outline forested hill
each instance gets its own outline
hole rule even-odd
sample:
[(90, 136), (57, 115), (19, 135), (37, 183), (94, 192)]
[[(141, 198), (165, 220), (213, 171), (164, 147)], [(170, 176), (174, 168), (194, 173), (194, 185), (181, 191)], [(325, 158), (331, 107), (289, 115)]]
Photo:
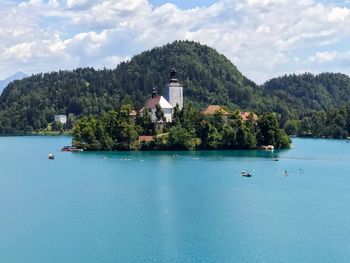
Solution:
[(253, 110), (259, 113), (269, 111), (275, 111), (282, 116), (282, 123), (289, 118), (297, 119), (304, 114), (310, 111), (337, 107), (346, 103), (350, 98), (350, 81), (348, 76), (340, 74), (300, 75), (291, 75), (273, 79), (260, 86), (243, 76), (227, 58), (208, 46), (188, 41), (176, 41), (170, 44), (147, 51), (133, 57), (130, 61), (119, 64), (117, 68), (113, 69), (96, 70), (92, 68), (81, 68), (71, 71), (62, 71), (35, 75), (9, 84), (0, 97), (0, 133), (28, 132), (44, 129), (53, 121), (56, 114), (72, 114), (76, 116), (92, 114), (97, 115), (110, 110), (118, 108), (122, 103), (132, 103), (135, 109), (139, 109), (151, 94), (153, 88), (157, 87), (160, 93), (169, 79), (172, 60), (175, 60), (179, 80), (184, 85), (184, 92), (185, 102), (193, 102), (196, 107), (201, 108), (209, 104), (218, 104), (227, 106), (233, 109), (238, 108), (246, 110)]
[(263, 86), (265, 96), (271, 96), (276, 98), (283, 103), (283, 110), (289, 112), (289, 116), (293, 112), (296, 118), (301, 117), (297, 115), (302, 115), (311, 111), (316, 111), (327, 110), (331, 108), (339, 108), (350, 102), (350, 78), (346, 75), (338, 73), (324, 73), (316, 75), (309, 73), (299, 75), (287, 75), (269, 80)]
[(262, 90), (251, 81), (244, 77), (230, 61), (213, 49), (195, 42), (183, 41), (176, 42), (144, 52), (134, 57), (130, 61), (121, 63), (116, 69), (95, 70), (91, 68), (87, 68), (34, 75), (23, 80), (11, 83), (4, 91), (0, 99), (0, 132), (6, 133), (35, 130), (45, 128), (49, 122), (52, 122), (55, 114), (67, 114), (72, 113), (76, 115), (87, 114), (98, 114), (120, 106), (122, 102), (132, 102), (136, 109), (140, 107), (151, 94), (153, 87), (157, 87), (161, 93), (164, 85), (168, 82), (170, 74), (172, 60), (175, 60), (179, 80), (184, 86), (184, 92), (185, 100), (194, 102), (200, 107), (209, 104), (220, 104), (229, 106), (233, 108), (239, 107), (248, 109), (259, 108), (262, 104), (261, 96)]

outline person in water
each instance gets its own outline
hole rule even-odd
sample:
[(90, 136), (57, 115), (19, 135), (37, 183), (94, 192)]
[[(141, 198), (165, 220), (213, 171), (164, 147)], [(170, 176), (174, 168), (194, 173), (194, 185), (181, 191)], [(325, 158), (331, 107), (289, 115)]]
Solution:
[(288, 173), (286, 169), (284, 175), (285, 177), (288, 176)]

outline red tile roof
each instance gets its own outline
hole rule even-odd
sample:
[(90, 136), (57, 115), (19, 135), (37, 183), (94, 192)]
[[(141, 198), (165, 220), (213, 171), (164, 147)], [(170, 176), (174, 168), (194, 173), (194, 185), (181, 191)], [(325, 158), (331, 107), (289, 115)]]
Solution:
[[(241, 116), (244, 122), (245, 121), (249, 119), (249, 114), (250, 116), (251, 112), (241, 112)], [(258, 120), (258, 116), (254, 113), (253, 112), (253, 117), (254, 121), (257, 121)]]
[(151, 109), (155, 108), (157, 104), (158, 105), (159, 104), (161, 96), (158, 95), (154, 97), (149, 99), (145, 105), (144, 108)]
[(224, 115), (228, 115), (230, 114), (221, 107), (222, 106), (216, 105), (209, 105), (206, 109), (202, 111), (202, 114), (207, 115), (212, 115), (217, 112), (221, 112)]
[(156, 107), (156, 105), (160, 105), (162, 109), (163, 108), (172, 108), (172, 107), (166, 99), (162, 96), (157, 95), (157, 96), (154, 97), (149, 99), (145, 105), (141, 110), (142, 112), (145, 109), (155, 109)]
[(139, 136), (138, 140), (140, 141), (138, 142), (149, 142), (153, 141), (153, 136)]

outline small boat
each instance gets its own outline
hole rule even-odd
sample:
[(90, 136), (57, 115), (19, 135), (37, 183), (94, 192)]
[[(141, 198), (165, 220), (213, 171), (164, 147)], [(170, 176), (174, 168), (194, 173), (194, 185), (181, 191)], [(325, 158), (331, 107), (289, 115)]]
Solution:
[(83, 149), (80, 149), (73, 146), (65, 146), (60, 150), (63, 152), (83, 152)]
[(48, 156), (49, 161), (50, 160), (54, 160), (55, 158), (53, 153), (50, 153)]
[(252, 176), (249, 172), (245, 171), (241, 171), (241, 175), (244, 177), (252, 177)]

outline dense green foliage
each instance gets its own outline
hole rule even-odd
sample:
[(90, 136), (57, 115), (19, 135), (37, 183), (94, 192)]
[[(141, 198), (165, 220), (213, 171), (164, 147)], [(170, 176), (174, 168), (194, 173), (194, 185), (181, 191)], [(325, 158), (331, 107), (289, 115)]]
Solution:
[(289, 120), (285, 123), (284, 128), (286, 132), (290, 135), (307, 136), (319, 137), (334, 138), (347, 138), (350, 133), (350, 105), (347, 105), (337, 109), (332, 109), (325, 111), (320, 111), (314, 112), (307, 114), (300, 120)]
[[(211, 116), (205, 116), (201, 114), (190, 105), (180, 111), (175, 111), (177, 115), (177, 122), (170, 124), (152, 124), (147, 113), (143, 116), (137, 116), (135, 120), (128, 115), (132, 109), (131, 105), (123, 105), (119, 111), (110, 111), (102, 115), (101, 117), (85, 116), (78, 120), (75, 125), (73, 131), (73, 146), (87, 150), (130, 150), (134, 149), (153, 150), (182, 150), (205, 149), (254, 149), (263, 145), (273, 145), (277, 148), (288, 148), (290, 145), (290, 140), (283, 130), (279, 128), (279, 124), (276, 114), (269, 113), (262, 115), (258, 122), (254, 121), (253, 114), (247, 121), (243, 121), (239, 111), (235, 111), (226, 119), (219, 111)], [(153, 141), (149, 142), (139, 142), (137, 139), (139, 135), (154, 135)], [(162, 117), (158, 122), (163, 123)]]
[(285, 76), (272, 79), (263, 85), (265, 95), (277, 98), (277, 105), (272, 110), (282, 115), (284, 119), (291, 118), (301, 118), (312, 111), (322, 111), (331, 109), (333, 107), (341, 107), (348, 103), (350, 99), (350, 78), (345, 74), (323, 73), (318, 75), (314, 75), (310, 73), (306, 73), (301, 75), (285, 75)]

